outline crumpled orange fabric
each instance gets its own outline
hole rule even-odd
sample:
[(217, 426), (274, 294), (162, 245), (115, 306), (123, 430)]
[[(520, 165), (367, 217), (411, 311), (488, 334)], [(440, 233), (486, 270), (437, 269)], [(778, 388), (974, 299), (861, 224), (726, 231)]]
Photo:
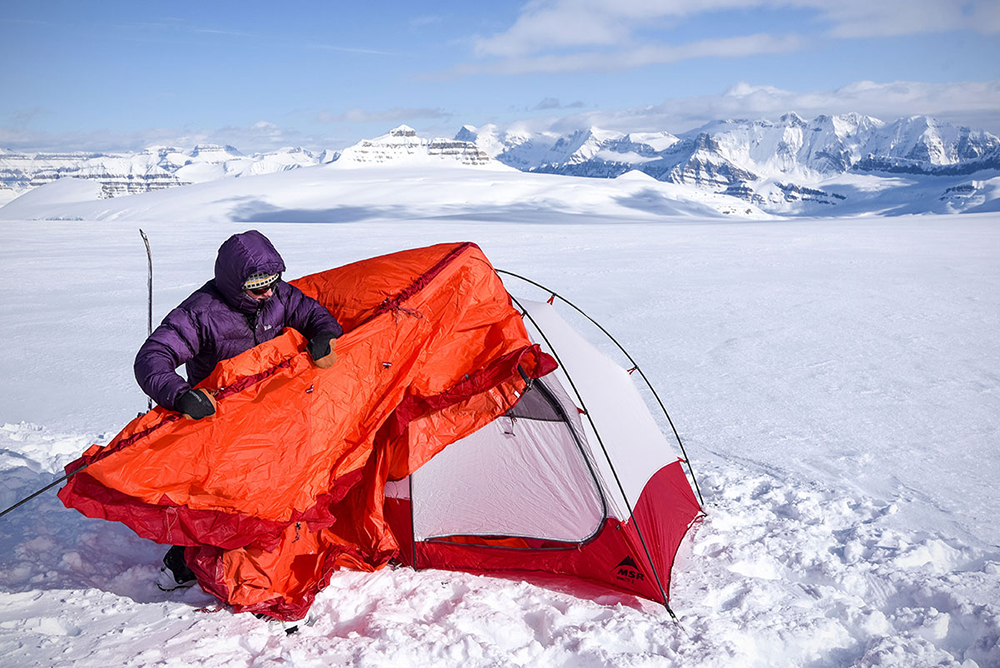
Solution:
[(491, 265), (476, 244), (440, 244), (366, 260), (299, 279), (293, 283), (327, 307), (344, 327), (345, 334), (334, 343), (338, 361), (329, 369), (318, 369), (305, 351), (305, 338), (293, 330), (219, 365), (201, 385), (218, 399), (217, 415), (197, 422), (158, 407), (133, 421), (106, 447), (93, 446), (66, 471), (77, 472), (60, 492), (61, 501), (87, 515), (124, 522), (140, 535), (167, 544), (187, 545), (186, 558), (204, 588), (238, 610), (260, 612), (282, 619), (300, 619), (336, 568), (376, 569), (387, 563), (398, 547), (383, 517), (385, 480), (405, 477), (447, 446), (507, 412), (518, 400), (529, 380), (554, 370), (556, 362), (529, 341), (521, 318)]

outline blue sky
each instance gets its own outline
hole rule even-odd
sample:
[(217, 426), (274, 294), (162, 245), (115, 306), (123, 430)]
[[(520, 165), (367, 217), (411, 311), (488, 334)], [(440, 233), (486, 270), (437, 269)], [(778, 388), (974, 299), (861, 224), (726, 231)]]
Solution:
[(857, 110), (887, 120), (920, 113), (1000, 133), (1000, 0), (554, 0), (470, 2), (290, 2), (278, 9), (274, 2), (3, 2), (0, 13), (0, 148), (23, 150), (127, 150), (160, 143), (189, 147), (200, 142), (231, 143), (246, 153), (297, 144), (311, 149), (341, 148), (405, 122), (426, 136), (451, 136), (463, 125), (522, 123), (533, 129), (565, 130), (590, 125), (625, 131), (667, 130), (678, 133), (717, 118), (774, 118), (789, 110), (806, 117)]

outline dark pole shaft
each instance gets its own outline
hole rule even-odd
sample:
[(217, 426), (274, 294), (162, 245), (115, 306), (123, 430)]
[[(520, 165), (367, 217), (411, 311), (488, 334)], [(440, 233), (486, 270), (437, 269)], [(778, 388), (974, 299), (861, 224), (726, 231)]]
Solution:
[[(147, 255), (148, 265), (148, 312), (147, 337), (151, 335), (152, 331), (153, 309), (153, 270), (150, 243), (144, 231), (140, 228), (139, 230), (144, 243)], [(152, 410), (152, 399), (148, 397), (148, 410)]]
[(86, 468), (86, 466), (84, 466), (71, 473), (66, 475), (54, 481), (48, 485), (19, 501), (12, 506), (0, 512), (0, 518), (27, 502), (62, 482), (67, 480), (73, 476)]
[(685, 448), (674, 423), (651, 383), (636, 362), (624, 347), (601, 325), (580, 308), (562, 296), (548, 288), (519, 274), (499, 269), (494, 270), (499, 274), (505, 274), (524, 281), (550, 293), (553, 297), (557, 297), (575, 310), (592, 323), (614, 343), (639, 373), (643, 380), (658, 403), (674, 434), (683, 456), (683, 460), (686, 464), (703, 512), (705, 511), (705, 504), (696, 478)]

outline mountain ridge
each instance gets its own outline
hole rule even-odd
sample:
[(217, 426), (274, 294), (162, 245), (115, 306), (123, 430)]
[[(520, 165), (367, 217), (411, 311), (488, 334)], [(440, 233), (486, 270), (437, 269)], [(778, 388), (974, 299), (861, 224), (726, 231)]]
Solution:
[[(465, 125), (451, 138), (425, 139), (405, 124), (337, 152), (288, 147), (270, 152), (245, 155), (233, 146), (204, 143), (187, 150), (156, 145), (135, 153), (109, 154), (88, 152), (26, 154), (0, 150), (0, 205), (33, 188), (67, 176), (100, 181), (104, 198), (234, 177), (244, 177), (336, 163), (341, 168), (364, 168), (411, 163), (497, 169), (594, 178), (616, 178), (635, 170), (657, 180), (742, 199), (776, 215), (828, 215), (835, 209), (857, 214), (883, 210), (878, 195), (894, 180), (904, 179), (928, 211), (943, 213), (991, 209), (1000, 165), (1000, 139), (989, 132), (951, 125), (926, 116), (911, 116), (888, 122), (858, 113), (817, 116), (809, 121), (790, 111), (776, 120), (725, 119), (713, 121), (677, 135), (664, 131), (626, 133), (594, 127), (580, 128), (568, 133), (526, 131), (522, 126)], [(903, 208), (910, 212), (922, 212), (913, 204)]]

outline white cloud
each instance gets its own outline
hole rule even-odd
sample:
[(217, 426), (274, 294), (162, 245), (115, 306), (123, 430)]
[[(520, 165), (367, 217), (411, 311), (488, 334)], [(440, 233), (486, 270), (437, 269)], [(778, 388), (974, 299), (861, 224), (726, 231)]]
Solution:
[[(546, 118), (536, 118), (512, 124), (527, 129), (566, 132), (589, 126), (626, 132), (651, 131), (684, 132), (714, 120), (744, 118), (775, 118), (791, 110), (807, 118), (822, 114), (857, 112), (889, 121), (912, 115), (927, 115), (958, 125), (964, 125), (1000, 134), (1000, 80), (987, 81), (934, 83), (901, 81), (891, 82), (856, 81), (833, 90), (794, 91), (742, 82), (716, 95), (674, 98), (657, 105), (628, 109), (567, 112), (581, 103), (564, 104), (556, 98), (544, 98), (531, 112), (551, 112)], [(136, 151), (155, 144), (189, 148), (200, 143), (231, 144), (247, 154), (298, 145), (313, 150), (343, 147), (358, 140), (365, 131), (362, 126), (346, 131), (347, 137), (316, 136), (289, 129), (265, 119), (248, 126), (229, 126), (213, 130), (197, 129), (157, 128), (127, 133), (103, 131), (56, 134), (32, 131), (27, 126), (34, 114), (45, 113), (44, 109), (25, 109), (12, 114), (0, 128), (0, 148), (17, 151)], [(445, 126), (455, 115), (440, 109), (413, 109), (397, 108), (374, 112), (358, 108), (335, 114), (323, 112), (321, 120), (326, 122), (396, 124), (417, 118), (441, 120), (439, 124), (423, 128), (444, 137), (455, 130)], [(476, 123), (476, 119), (460, 117), (459, 122)]]
[(885, 37), (962, 30), (974, 31), (983, 34), (997, 34), (1000, 30), (1000, 4), (994, 0), (868, 0), (842, 0), (834, 4), (809, 0), (796, 0), (806, 6), (814, 6), (830, 25), (830, 36), (845, 38)]
[(867, 81), (854, 82), (834, 90), (790, 91), (771, 86), (740, 83), (719, 95), (670, 99), (659, 105), (624, 110), (588, 112), (556, 119), (533, 121), (538, 129), (544, 124), (558, 131), (590, 125), (622, 131), (657, 131), (684, 132), (714, 120), (744, 118), (775, 118), (791, 110), (807, 118), (818, 115), (857, 112), (889, 121), (913, 115), (927, 115), (950, 123), (984, 129), (1000, 136), (1000, 80), (993, 81), (933, 83), (900, 81), (883, 83)]
[(531, 111), (541, 111), (559, 109), (577, 109), (582, 108), (585, 106), (583, 102), (579, 100), (568, 104), (562, 104), (558, 98), (550, 97), (545, 97), (536, 106), (526, 110)]
[(103, 152), (127, 152), (138, 151), (151, 146), (170, 146), (188, 150), (199, 144), (229, 144), (248, 154), (268, 151), (290, 146), (301, 146), (315, 150), (343, 145), (344, 141), (325, 137), (308, 136), (298, 131), (285, 129), (272, 122), (262, 120), (248, 127), (238, 126), (228, 126), (212, 130), (202, 129), (154, 128), (131, 132), (117, 133), (105, 130), (87, 132), (53, 133), (30, 131), (22, 127), (0, 126), (0, 146), (7, 150), (31, 152), (94, 151)]
[(607, 71), (709, 56), (735, 57), (801, 48), (805, 41), (795, 36), (754, 35), (708, 39), (685, 45), (652, 40), (648, 34), (657, 21), (676, 23), (700, 14), (753, 9), (794, 9), (812, 11), (815, 19), (810, 25), (822, 35), (834, 38), (858, 38), (892, 36), (961, 30), (990, 34), (1000, 33), (1000, 3), (995, 0), (805, 0), (614, 0), (533, 0), (525, 4), (513, 25), (501, 32), (474, 40), (474, 53), (481, 59), (478, 63), (462, 65), (454, 70), (454, 74), (513, 74), (594, 70)]
[(475, 44), (476, 54), (482, 56), (518, 57), (559, 47), (619, 45), (628, 39), (630, 30), (616, 13), (589, 2), (562, 1), (554, 3), (540, 2), (529, 3), (513, 26), (505, 32), (490, 37), (478, 39)]
[(664, 64), (705, 57), (743, 57), (757, 54), (790, 52), (801, 48), (803, 39), (794, 35), (777, 36), (765, 34), (755, 34), (741, 37), (711, 39), (676, 45), (649, 45), (625, 48), (617, 51), (592, 51), (569, 54), (545, 54), (537, 56), (512, 58), (460, 65), (453, 70), (452, 74), (463, 75), (482, 74), (519, 75), (523, 74), (591, 71), (610, 72), (657, 64)]

